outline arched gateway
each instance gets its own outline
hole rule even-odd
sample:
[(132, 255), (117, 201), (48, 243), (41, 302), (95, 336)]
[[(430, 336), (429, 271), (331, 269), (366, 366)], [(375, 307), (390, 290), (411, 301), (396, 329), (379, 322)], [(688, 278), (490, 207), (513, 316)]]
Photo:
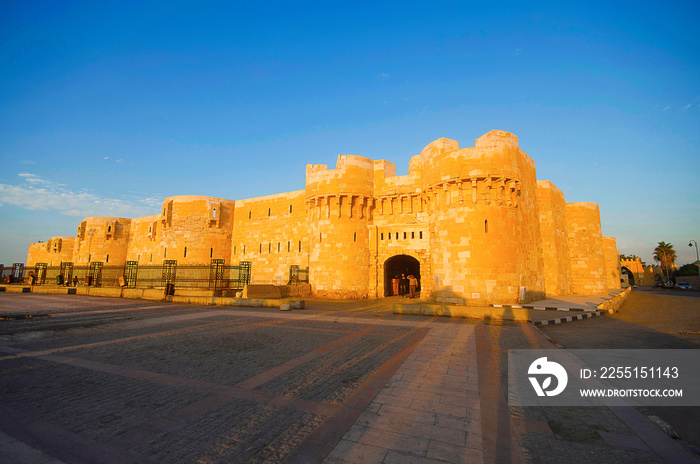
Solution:
[(406, 278), (410, 275), (413, 275), (418, 281), (418, 285), (417, 294), (419, 294), (421, 284), (420, 269), (420, 262), (414, 257), (406, 255), (396, 255), (386, 260), (384, 264), (384, 296), (394, 296), (395, 287), (391, 284), (393, 279), (400, 279), (403, 274)]
[(629, 276), (628, 277), (629, 285), (636, 285), (634, 274), (628, 268), (623, 266), (622, 268), (621, 266), (621, 274)]

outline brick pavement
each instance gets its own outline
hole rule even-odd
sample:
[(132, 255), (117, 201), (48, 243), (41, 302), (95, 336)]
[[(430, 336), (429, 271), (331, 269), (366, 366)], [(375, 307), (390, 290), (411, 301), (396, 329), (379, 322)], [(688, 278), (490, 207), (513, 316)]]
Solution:
[(133, 307), (112, 300), (100, 305), (79, 298), (74, 309), (64, 300), (32, 300), (35, 309), (48, 310), (53, 302), (61, 307), (53, 318), (5, 321), (0, 325), (0, 455), (16, 462), (79, 463), (163, 462), (167, 463), (290, 462), (421, 462), (425, 463), (466, 462), (664, 462), (620, 415), (606, 408), (509, 408), (505, 402), (507, 348), (552, 347), (533, 326), (518, 324), (491, 326), (465, 320), (392, 315), (388, 306), (374, 301), (310, 305), (311, 310), (289, 312), (184, 306), (136, 302)]
[(483, 453), (477, 367), (473, 325), (442, 324), (431, 331), (408, 358), (325, 460), (326, 463), (397, 462), (405, 463), (416, 462), (483, 462)]

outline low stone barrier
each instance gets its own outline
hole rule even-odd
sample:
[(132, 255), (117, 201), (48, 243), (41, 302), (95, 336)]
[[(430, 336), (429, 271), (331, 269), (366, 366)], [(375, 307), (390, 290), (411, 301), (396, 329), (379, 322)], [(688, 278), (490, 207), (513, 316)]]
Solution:
[(16, 285), (9, 285), (5, 286), (0, 286), (0, 292), (15, 293), (31, 293), (32, 289), (30, 286)]
[(611, 314), (617, 311), (633, 288), (629, 287), (628, 288), (614, 296), (613, 298), (602, 303), (597, 306), (598, 309), (606, 311)]
[(282, 299), (282, 294), (280, 288), (274, 285), (249, 285), (244, 286), (243, 295), (242, 295), (244, 299)]
[(453, 305), (431, 304), (427, 303), (421, 304), (415, 304), (395, 303), (393, 306), (393, 313), (398, 314), (455, 317), (471, 318), (489, 321), (505, 321), (528, 322), (530, 318), (530, 310), (525, 308), (510, 308), (478, 307), (459, 305)]

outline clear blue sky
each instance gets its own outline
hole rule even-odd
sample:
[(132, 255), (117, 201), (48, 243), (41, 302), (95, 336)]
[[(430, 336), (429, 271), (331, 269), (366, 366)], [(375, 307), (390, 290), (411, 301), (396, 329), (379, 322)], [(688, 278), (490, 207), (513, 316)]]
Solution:
[(396, 162), (398, 174), (407, 174), (409, 158), (439, 136), (458, 140), (464, 148), (491, 129), (507, 130), (519, 136), (521, 148), (535, 160), (539, 179), (555, 182), (569, 202), (590, 201), (600, 203), (604, 236), (616, 236), (620, 252), (639, 255), (648, 263), (658, 240), (674, 244), (681, 264), (696, 260), (688, 240), (700, 240), (700, 2), (381, 2), (49, 2), (0, 2), (0, 263), (25, 262), (28, 243), (73, 234), (85, 216), (139, 217), (158, 213), (164, 197), (185, 194), (217, 196), (234, 200), (303, 189), (306, 163), (334, 165), (338, 154), (353, 154)]

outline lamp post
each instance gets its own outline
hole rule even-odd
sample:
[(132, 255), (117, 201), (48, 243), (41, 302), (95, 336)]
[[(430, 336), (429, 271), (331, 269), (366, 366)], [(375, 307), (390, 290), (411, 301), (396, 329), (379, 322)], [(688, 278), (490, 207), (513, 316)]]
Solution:
[(696, 241), (694, 240), (690, 240), (690, 242), (688, 246), (691, 247), (694, 245), (696, 249), (696, 261), (694, 264), (699, 267), (699, 274), (700, 272), (700, 255), (698, 252), (698, 245)]

